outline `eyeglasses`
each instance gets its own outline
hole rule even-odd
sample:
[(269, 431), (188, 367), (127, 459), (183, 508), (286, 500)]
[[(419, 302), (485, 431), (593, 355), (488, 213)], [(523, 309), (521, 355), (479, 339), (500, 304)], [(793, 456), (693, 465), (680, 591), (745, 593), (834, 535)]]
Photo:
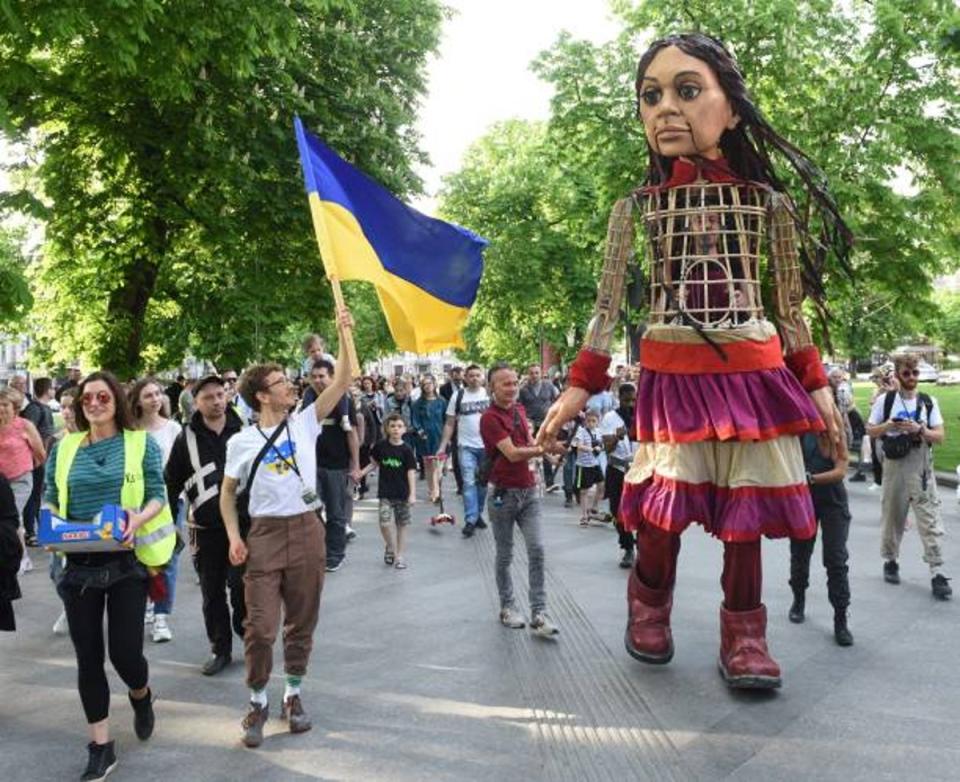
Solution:
[(909, 370), (910, 369), (901, 371), (900, 375), (904, 377), (908, 377), (912, 376), (915, 377), (919, 377), (921, 371), (917, 369)]
[(276, 380), (271, 383), (266, 384), (265, 390), (268, 390), (277, 385), (282, 384), (290, 384), (291, 382), (287, 377), (283, 377), (277, 380)]
[(95, 402), (101, 406), (109, 406), (113, 401), (113, 397), (108, 391), (100, 391), (95, 393), (91, 392), (84, 393), (81, 397), (81, 402), (83, 407), (91, 407)]

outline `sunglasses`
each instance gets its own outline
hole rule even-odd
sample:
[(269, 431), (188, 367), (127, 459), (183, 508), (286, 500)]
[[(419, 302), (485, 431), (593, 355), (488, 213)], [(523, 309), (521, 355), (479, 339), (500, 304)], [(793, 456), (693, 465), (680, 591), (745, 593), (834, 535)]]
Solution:
[(915, 377), (919, 377), (920, 373), (918, 369), (911, 370), (903, 370), (900, 374), (904, 377), (908, 377), (912, 376)]
[(95, 393), (91, 392), (84, 393), (81, 397), (81, 402), (84, 407), (92, 406), (95, 402), (101, 406), (109, 406), (113, 401), (113, 397), (108, 391), (100, 391)]
[(225, 385), (231, 385), (236, 383), (238, 378), (234, 377), (223, 377), (222, 379)]

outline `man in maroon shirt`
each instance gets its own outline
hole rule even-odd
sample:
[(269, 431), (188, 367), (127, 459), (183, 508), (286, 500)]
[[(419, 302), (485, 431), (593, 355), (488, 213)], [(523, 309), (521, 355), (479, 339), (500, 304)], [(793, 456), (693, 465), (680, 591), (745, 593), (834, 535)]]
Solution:
[(560, 631), (547, 615), (544, 582), (544, 551), (541, 532), (541, 505), (536, 486), (536, 477), (528, 461), (543, 455), (543, 448), (533, 444), (524, 408), (518, 402), (518, 375), (507, 363), (497, 362), (488, 371), (488, 385), (493, 402), (480, 418), (480, 431), (487, 458), (492, 461), (488, 479), (493, 488), (488, 494), (488, 510), (496, 545), (496, 580), (501, 603), (500, 620), (504, 626), (517, 629), (525, 627), (525, 620), (516, 608), (510, 571), (513, 543), (513, 528), (516, 523), (524, 537), (529, 565), (529, 597), (531, 613), (530, 627), (533, 632), (543, 636), (554, 636)]

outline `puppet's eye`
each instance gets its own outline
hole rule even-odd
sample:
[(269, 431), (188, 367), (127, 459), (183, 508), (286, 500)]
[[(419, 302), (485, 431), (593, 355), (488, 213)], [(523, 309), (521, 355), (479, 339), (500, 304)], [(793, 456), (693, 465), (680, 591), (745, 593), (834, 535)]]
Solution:
[(698, 85), (691, 83), (687, 83), (679, 86), (678, 93), (682, 100), (689, 101), (695, 99), (700, 94), (701, 90)]
[(642, 92), (640, 97), (642, 102), (649, 106), (655, 106), (660, 101), (661, 93), (659, 89), (652, 88)]

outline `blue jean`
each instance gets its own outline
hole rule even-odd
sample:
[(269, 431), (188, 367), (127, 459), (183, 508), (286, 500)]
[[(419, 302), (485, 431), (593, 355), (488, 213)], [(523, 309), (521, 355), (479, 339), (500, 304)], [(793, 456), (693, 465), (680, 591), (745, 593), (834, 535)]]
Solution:
[[(166, 587), (166, 596), (165, 600), (155, 603), (154, 608), (155, 614), (168, 615), (172, 613), (176, 590), (176, 585), (179, 567), (179, 559), (180, 553), (175, 551), (170, 561), (163, 570)], [(186, 504), (181, 500), (177, 501), (175, 512), (175, 522), (178, 530), (182, 532), (186, 516)]]
[(476, 448), (460, 445), (459, 450), (459, 458), (463, 481), (463, 497), (465, 524), (472, 525), (478, 520), (486, 498), (486, 485), (481, 486), (477, 485), (476, 472), (484, 454), (484, 448)]
[(546, 596), (544, 582), (544, 551), (541, 529), (541, 503), (534, 489), (499, 489), (503, 493), (501, 505), (496, 505), (496, 495), (490, 502), (488, 508), (496, 545), (495, 571), (501, 609), (516, 608), (510, 568), (512, 561), (515, 525), (523, 535), (527, 553), (528, 565), (529, 600), (532, 617), (546, 609)]

